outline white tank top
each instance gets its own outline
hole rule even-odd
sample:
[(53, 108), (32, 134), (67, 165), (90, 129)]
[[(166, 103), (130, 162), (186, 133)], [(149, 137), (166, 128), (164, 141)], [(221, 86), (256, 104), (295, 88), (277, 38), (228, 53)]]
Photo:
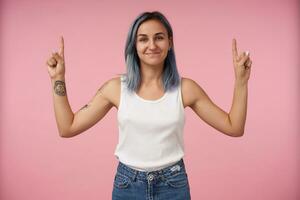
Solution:
[(185, 121), (185, 116), (181, 93), (181, 81), (178, 88), (164, 93), (162, 97), (156, 100), (146, 100), (139, 96), (135, 92), (130, 93), (126, 86), (125, 82), (123, 82), (125, 77), (121, 75), (121, 89), (120, 102), (117, 115), (119, 132), (119, 140), (114, 153), (118, 160), (131, 168), (141, 171), (152, 171), (161, 169), (170, 166), (180, 160), (184, 155), (184, 149), (183, 132)]

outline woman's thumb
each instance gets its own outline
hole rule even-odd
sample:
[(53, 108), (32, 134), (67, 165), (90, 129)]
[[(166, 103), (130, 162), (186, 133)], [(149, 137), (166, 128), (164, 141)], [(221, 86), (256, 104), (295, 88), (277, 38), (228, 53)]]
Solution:
[(52, 53), (53, 57), (55, 58), (57, 62), (59, 62), (63, 63), (64, 62), (62, 58), (57, 54), (59, 53), (54, 52), (56, 53)]

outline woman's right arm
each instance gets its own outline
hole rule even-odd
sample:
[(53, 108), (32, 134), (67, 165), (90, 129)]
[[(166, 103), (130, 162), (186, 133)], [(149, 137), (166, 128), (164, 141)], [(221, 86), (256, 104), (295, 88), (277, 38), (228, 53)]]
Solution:
[(74, 114), (71, 109), (67, 96), (65, 82), (65, 78), (59, 78), (55, 80), (52, 80), (53, 90), (53, 94), (54, 108), (57, 125), (59, 132), (60, 136), (67, 138), (75, 136), (81, 133), (90, 128), (103, 118), (113, 106), (113, 104), (106, 96), (110, 96), (109, 92), (115, 88), (113, 81), (108, 81), (104, 83), (89, 102)]
[(64, 42), (61, 36), (61, 47), (59, 53), (53, 53), (51, 57), (47, 61), (48, 68), (48, 72), (50, 76), (52, 85), (54, 108), (56, 121), (60, 136), (68, 138), (79, 134), (91, 127), (104, 117), (107, 112), (113, 107), (113, 103), (106, 96), (110, 96), (110, 92), (115, 88), (112, 81), (108, 81), (102, 85), (90, 102), (74, 114), (71, 108), (67, 97), (67, 93), (65, 79), (65, 70), (64, 47)]

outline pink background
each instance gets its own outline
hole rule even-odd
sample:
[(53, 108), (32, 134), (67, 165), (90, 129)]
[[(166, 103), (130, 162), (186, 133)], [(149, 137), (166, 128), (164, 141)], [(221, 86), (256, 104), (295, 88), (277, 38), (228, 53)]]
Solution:
[(249, 50), (253, 63), (249, 82), (248, 113), (244, 137), (235, 138), (224, 135), (203, 122), (190, 108), (186, 108), (185, 144), (186, 150), (185, 161), (190, 183), (192, 199), (217, 200), (300, 200), (299, 101), (299, 18), (299, 1), (294, 0), (260, 1), (155, 1), (92, 1), (80, 2), (72, 1), (2, 0), (0, 7), (1, 50), (0, 65), (1, 100), (0, 149), (0, 200), (83, 200), (111, 199), (113, 180), (118, 162), (113, 154), (118, 138), (116, 111), (115, 107), (96, 125), (80, 135), (68, 139), (59, 137), (54, 114), (51, 83), (45, 63), (52, 51), (57, 51), (59, 47), (59, 36), (63, 35), (65, 39), (66, 81), (69, 101), (74, 112), (86, 104), (105, 81), (125, 71), (123, 52), (129, 25), (138, 14), (144, 11), (158, 10), (165, 14), (173, 26), (176, 57), (179, 70), (182, 76), (191, 78), (204, 88), (213, 101), (228, 113), (232, 102), (234, 78), (231, 49), (231, 39), (236, 37), (239, 51)]

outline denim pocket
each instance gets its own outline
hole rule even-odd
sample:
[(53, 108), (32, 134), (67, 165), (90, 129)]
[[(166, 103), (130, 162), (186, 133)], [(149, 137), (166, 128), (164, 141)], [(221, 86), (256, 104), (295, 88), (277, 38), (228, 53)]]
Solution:
[(173, 175), (166, 178), (166, 183), (170, 186), (174, 188), (178, 188), (183, 187), (188, 185), (188, 178), (186, 172), (179, 172), (175, 174), (173, 174)]
[(114, 179), (114, 185), (115, 187), (120, 189), (124, 189), (128, 187), (131, 181), (130, 178), (118, 172), (117, 172)]

